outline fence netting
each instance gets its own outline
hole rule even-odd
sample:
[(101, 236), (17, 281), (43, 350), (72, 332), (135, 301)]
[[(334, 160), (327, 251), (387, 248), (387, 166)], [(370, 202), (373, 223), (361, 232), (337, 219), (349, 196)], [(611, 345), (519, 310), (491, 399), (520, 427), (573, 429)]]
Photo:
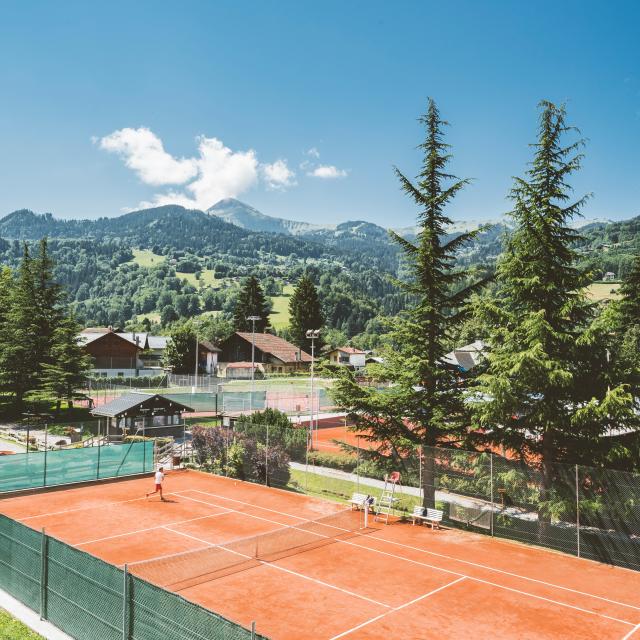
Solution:
[(0, 556), (0, 587), (77, 640), (230, 640), (248, 640), (263, 637), (217, 614), (163, 589), (47, 535), (33, 530), (5, 516), (0, 514), (0, 539), (3, 552)]
[(152, 440), (143, 442), (97, 444), (97, 446), (80, 446), (73, 448), (26, 452), (0, 456), (0, 493), (28, 489), (60, 485), (145, 473), (153, 470), (154, 444)]
[(214, 473), (341, 502), (349, 502), (354, 493), (368, 494), (379, 500), (385, 488), (385, 476), (394, 471), (400, 472), (400, 483), (394, 488), (393, 513), (399, 516), (409, 516), (416, 505), (433, 506), (442, 510), (445, 525), (518, 541), (612, 564), (640, 570), (640, 474), (561, 464), (535, 466), (494, 453), (441, 448), (416, 447), (412, 450), (382, 449), (386, 456), (381, 460), (372, 454), (372, 446), (366, 439), (343, 428), (310, 429), (308, 424), (263, 424), (247, 417), (239, 419), (233, 426), (193, 427), (193, 461), (196, 466)]

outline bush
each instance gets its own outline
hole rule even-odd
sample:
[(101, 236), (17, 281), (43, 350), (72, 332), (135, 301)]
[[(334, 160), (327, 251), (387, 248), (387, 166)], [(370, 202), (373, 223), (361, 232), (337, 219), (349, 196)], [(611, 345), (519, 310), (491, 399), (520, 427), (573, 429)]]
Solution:
[(167, 387), (167, 379), (165, 375), (149, 376), (127, 377), (91, 377), (90, 380), (93, 387), (97, 389), (101, 388), (105, 383), (116, 386), (139, 388), (144, 388)]
[(328, 453), (324, 452), (314, 451), (309, 453), (308, 459), (309, 463), (318, 466), (336, 469), (347, 472), (354, 472), (357, 466), (357, 457), (346, 454)]

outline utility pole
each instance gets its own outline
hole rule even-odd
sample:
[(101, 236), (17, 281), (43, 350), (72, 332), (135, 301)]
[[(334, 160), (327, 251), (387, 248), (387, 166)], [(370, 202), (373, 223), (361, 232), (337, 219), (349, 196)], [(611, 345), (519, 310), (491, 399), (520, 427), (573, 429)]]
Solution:
[(261, 317), (254, 315), (248, 317), (247, 316), (247, 320), (252, 322), (252, 346), (251, 365), (252, 363), (251, 372), (251, 384), (250, 399), (249, 408), (250, 414), (252, 414), (253, 404), (254, 385), (255, 377), (255, 322), (261, 320)]
[[(311, 400), (310, 409), (310, 429), (312, 436), (312, 443), (313, 441), (314, 419), (314, 371), (315, 349), (315, 340), (319, 338), (320, 330), (306, 330), (306, 338), (311, 340), (311, 395), (310, 402)], [(316, 442), (317, 440), (317, 423), (316, 425)]]

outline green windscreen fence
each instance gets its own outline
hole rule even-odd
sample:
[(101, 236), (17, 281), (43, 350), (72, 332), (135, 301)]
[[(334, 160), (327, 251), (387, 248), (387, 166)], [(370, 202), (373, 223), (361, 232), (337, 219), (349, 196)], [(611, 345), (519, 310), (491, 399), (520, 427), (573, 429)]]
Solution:
[(0, 514), (0, 587), (77, 640), (221, 640), (265, 640), (263, 635), (252, 635), (251, 631), (175, 594), (153, 585), (97, 558), (42, 533), (37, 532), (5, 516)]
[(153, 470), (154, 441), (113, 444), (99, 446), (24, 453), (0, 456), (0, 493), (48, 486), (52, 486), (145, 473)]

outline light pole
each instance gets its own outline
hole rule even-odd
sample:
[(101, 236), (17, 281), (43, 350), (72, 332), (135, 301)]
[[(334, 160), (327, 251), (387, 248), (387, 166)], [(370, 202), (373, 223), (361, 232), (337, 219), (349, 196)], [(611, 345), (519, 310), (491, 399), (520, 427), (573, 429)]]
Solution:
[[(307, 339), (311, 340), (311, 390), (310, 421), (310, 429), (312, 436), (312, 443), (313, 441), (314, 417), (314, 371), (315, 349), (315, 340), (319, 338), (320, 330), (307, 330), (305, 335)], [(316, 428), (316, 441), (317, 439), (317, 426)]]
[(248, 316), (247, 320), (252, 322), (252, 358), (251, 377), (251, 381), (250, 402), (249, 404), (250, 414), (252, 414), (252, 408), (254, 388), (255, 368), (255, 325), (256, 321), (260, 321), (262, 318), (256, 315)]

